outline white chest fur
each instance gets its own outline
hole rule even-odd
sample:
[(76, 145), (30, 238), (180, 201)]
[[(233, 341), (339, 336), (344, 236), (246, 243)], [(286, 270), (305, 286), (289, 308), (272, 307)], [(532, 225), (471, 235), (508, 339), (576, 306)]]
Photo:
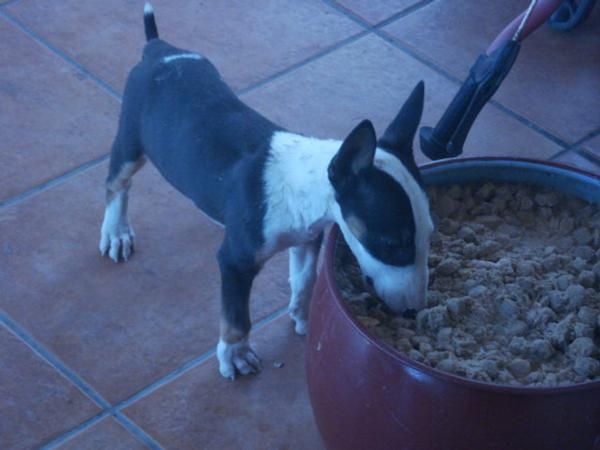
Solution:
[(265, 245), (261, 256), (267, 258), (276, 252), (291, 246), (314, 240), (329, 223), (333, 222), (334, 192), (327, 176), (327, 166), (341, 145), (341, 141), (316, 139), (286, 132), (278, 132), (272, 137), (270, 155), (266, 165), (264, 177), (267, 209), (264, 220)]

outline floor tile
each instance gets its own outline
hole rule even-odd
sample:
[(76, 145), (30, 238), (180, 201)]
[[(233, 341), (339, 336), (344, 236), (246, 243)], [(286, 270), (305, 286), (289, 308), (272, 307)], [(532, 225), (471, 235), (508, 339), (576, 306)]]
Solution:
[[(149, 164), (134, 178), (130, 201), (131, 220), (136, 232), (136, 252), (128, 263), (117, 264), (99, 255), (97, 248), (103, 209), (103, 184), (108, 164), (103, 164), (20, 204), (0, 210), (0, 284), (3, 288), (0, 304), (3, 308), (111, 402), (122, 400), (185, 362), (212, 349), (218, 338), (220, 278), (214, 256), (222, 238), (222, 229), (203, 217), (193, 205), (169, 186)], [(254, 285), (251, 307), (252, 317), (256, 320), (285, 305), (288, 295), (286, 258), (284, 254), (268, 263)]]
[[(319, 0), (296, 1), (288, 0), (273, 2), (268, 0), (216, 2), (199, 2), (192, 0), (153, 0), (160, 36), (175, 45), (200, 52), (212, 60), (229, 83), (235, 88), (245, 87), (287, 67), (361, 30), (359, 26)], [(30, 28), (61, 49), (118, 90), (122, 90), (127, 72), (139, 60), (143, 43), (142, 2), (126, 2), (111, 0), (99, 3), (74, 0), (51, 2), (41, 0), (21, 0), (7, 9)]]
[(88, 161), (108, 152), (116, 129), (119, 104), (117, 100), (96, 87), (94, 82), (33, 40), (0, 16), (0, 52), (3, 61), (10, 61), (10, 64), (2, 64), (0, 75), (0, 134), (2, 138), (2, 151), (0, 155), (0, 165), (3, 169), (0, 179), (0, 202), (64, 173)]
[(573, 150), (562, 155), (554, 160), (556, 162), (576, 167), (585, 171), (599, 175), (600, 175), (600, 165), (594, 163), (587, 158), (583, 156), (578, 152)]
[[(263, 359), (264, 368), (260, 374), (253, 377), (241, 378), (233, 382), (220, 378), (216, 373), (217, 364), (214, 358), (177, 379), (126, 409), (125, 413), (167, 448), (240, 449), (306, 449), (317, 450), (323, 448), (314, 421), (308, 398), (304, 370), (304, 339), (295, 334), (287, 318), (283, 317), (268, 325), (255, 335), (256, 349)], [(275, 363), (284, 363), (283, 367), (275, 368)]]
[(124, 428), (112, 418), (106, 418), (56, 448), (63, 450), (138, 450), (150, 448), (135, 438), (131, 433)]
[(7, 329), (0, 324), (0, 448), (13, 450), (22, 449), (32, 449), (75, 426), (99, 412), (99, 408), (71, 383), (63, 377)]
[[(342, 138), (362, 119), (368, 118), (373, 121), (378, 133), (382, 132), (398, 111), (414, 86), (421, 79), (425, 80), (426, 95), (423, 125), (434, 125), (450, 102), (458, 87), (431, 69), (411, 58), (379, 37), (367, 36), (245, 95), (243, 99), (268, 117), (294, 131), (321, 137)], [(492, 106), (487, 106), (476, 122), (466, 143), (464, 156), (486, 155), (521, 156), (546, 159), (558, 152), (560, 147)], [(421, 163), (427, 159), (418, 151), (417, 158)], [(402, 70), (389, 70), (390, 66)]]
[(412, 6), (420, 2), (422, 0), (338, 0), (337, 2), (363, 19), (372, 24), (376, 24), (387, 19), (393, 15), (403, 11)]
[[(600, 45), (600, 8), (595, 8), (587, 22), (571, 32), (562, 33), (543, 26), (523, 42), (520, 54), (512, 70), (494, 97), (498, 101), (569, 143), (573, 143), (600, 125), (600, 60), (597, 56)], [(384, 29), (414, 51), (439, 65), (461, 79), (465, 78), (469, 68), (503, 28), (526, 7), (527, 2), (516, 0), (497, 2), (490, 1), (471, 3), (467, 7), (448, 0), (439, 0), (410, 15), (395, 22)]]

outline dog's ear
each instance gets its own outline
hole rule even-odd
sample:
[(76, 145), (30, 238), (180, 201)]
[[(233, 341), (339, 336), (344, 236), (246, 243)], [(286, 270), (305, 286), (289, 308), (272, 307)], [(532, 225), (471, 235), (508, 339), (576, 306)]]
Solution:
[(415, 87), (396, 117), (388, 127), (379, 141), (378, 145), (399, 157), (410, 155), (412, 156), (412, 145), (416, 131), (419, 125), (423, 111), (424, 97), (424, 82), (420, 81)]
[(371, 166), (373, 162), (377, 142), (374, 128), (372, 124), (369, 120), (363, 120), (360, 124), (355, 127), (343, 142), (337, 153), (331, 161), (328, 168), (328, 176), (334, 188), (338, 190), (342, 188), (345, 182), (358, 175), (360, 171)]

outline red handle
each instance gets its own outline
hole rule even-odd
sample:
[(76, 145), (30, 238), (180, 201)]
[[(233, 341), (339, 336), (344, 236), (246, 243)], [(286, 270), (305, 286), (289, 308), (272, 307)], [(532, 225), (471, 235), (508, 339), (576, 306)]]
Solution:
[[(538, 0), (522, 31), (518, 40), (521, 41), (543, 24), (561, 4), (563, 0)], [(509, 24), (496, 38), (488, 48), (486, 52), (488, 55), (507, 41), (513, 38), (515, 33), (518, 28), (525, 13), (525, 10)]]

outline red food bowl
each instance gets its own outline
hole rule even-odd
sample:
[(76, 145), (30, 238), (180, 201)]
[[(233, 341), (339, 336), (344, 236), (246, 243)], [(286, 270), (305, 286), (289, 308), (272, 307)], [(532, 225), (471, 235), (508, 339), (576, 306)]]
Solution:
[[(376, 338), (351, 315), (336, 284), (333, 264), (336, 241), (341, 235), (335, 226), (327, 237), (324, 261), (315, 289), (310, 312), (310, 324), (306, 355), (309, 394), (316, 421), (327, 448), (331, 450), (374, 449), (413, 450), (600, 450), (600, 380), (566, 387), (519, 387), (493, 384), (471, 380), (440, 371), (409, 359)], [(555, 164), (521, 160), (493, 159), (469, 159), (430, 164), (422, 168), (425, 184), (436, 185), (484, 181), (521, 182), (549, 187), (600, 204), (600, 177)]]

